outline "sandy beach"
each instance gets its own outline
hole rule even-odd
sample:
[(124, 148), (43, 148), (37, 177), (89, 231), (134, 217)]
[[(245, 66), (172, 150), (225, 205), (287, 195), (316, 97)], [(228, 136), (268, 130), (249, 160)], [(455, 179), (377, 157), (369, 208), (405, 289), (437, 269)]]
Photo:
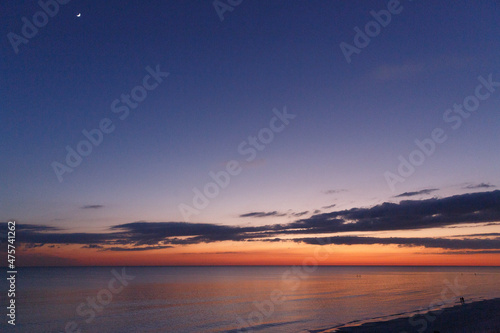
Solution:
[(387, 332), (420, 332), (418, 333), (431, 332), (449, 333), (458, 332), (462, 333), (475, 332), (482, 332), (495, 333), (500, 332), (500, 298), (495, 299), (480, 301), (458, 305), (440, 310), (429, 312), (419, 312), (417, 315), (385, 321), (371, 322), (356, 326), (338, 326), (323, 330), (319, 330), (309, 331), (312, 333), (321, 333), (332, 332), (342, 333)]

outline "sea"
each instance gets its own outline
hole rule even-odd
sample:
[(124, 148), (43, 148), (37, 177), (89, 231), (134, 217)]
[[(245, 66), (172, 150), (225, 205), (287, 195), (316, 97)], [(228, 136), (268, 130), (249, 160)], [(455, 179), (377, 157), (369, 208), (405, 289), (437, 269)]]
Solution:
[(457, 305), (461, 296), (468, 302), (500, 297), (500, 267), (442, 267), (300, 266), (137, 267), (69, 267), (19, 268), (16, 278), (15, 295), (15, 327), (9, 324), (6, 306), (8, 285), (5, 277), (0, 284), (3, 315), (0, 331), (5, 332), (243, 332), (313, 332), (348, 324), (422, 314), (426, 310)]

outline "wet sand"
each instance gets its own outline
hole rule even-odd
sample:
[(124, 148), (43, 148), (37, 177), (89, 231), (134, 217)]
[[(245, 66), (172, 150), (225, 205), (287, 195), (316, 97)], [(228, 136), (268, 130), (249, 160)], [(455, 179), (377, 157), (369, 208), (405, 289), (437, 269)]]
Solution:
[(500, 333), (500, 298), (495, 299), (479, 301), (428, 312), (420, 312), (413, 316), (385, 321), (371, 322), (356, 326), (338, 326), (327, 329), (310, 331), (311, 333), (330, 332), (344, 333), (387, 332), (391, 332), (408, 333), (412, 332), (425, 333), (429, 332), (450, 333), (458, 332), (462, 333), (477, 332)]

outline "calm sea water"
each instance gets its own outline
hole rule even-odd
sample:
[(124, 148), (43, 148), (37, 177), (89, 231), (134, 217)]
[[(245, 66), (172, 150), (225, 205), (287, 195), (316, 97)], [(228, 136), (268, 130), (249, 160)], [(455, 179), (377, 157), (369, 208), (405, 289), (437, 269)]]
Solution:
[[(123, 275), (123, 267), (59, 268), (25, 268), (19, 270), (16, 297), (17, 307), (16, 332), (147, 332), (212, 332), (245, 330), (245, 325), (255, 332), (305, 332), (309, 329), (326, 328), (356, 320), (367, 320), (380, 316), (410, 312), (445, 302), (448, 306), (456, 304), (461, 295), (468, 301), (500, 297), (500, 268), (440, 267), (324, 267), (306, 269), (298, 267), (126, 267)], [(6, 322), (6, 315), (2, 314), (1, 331), (11, 331)], [(1, 302), (4, 310), (6, 284), (3, 279)]]

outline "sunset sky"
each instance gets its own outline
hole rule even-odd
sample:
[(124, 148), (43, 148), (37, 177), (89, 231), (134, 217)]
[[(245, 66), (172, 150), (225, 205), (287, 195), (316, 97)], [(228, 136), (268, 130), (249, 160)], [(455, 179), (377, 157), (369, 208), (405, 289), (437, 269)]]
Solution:
[[(0, 98), (0, 219), (2, 226), (1, 251), (5, 251), (6, 222), (16, 220), (17, 265), (296, 265), (316, 255), (318, 247), (327, 254), (319, 264), (330, 265), (500, 265), (500, 74), (498, 58), (500, 54), (499, 5), (497, 1), (468, 2), (382, 1), (329, 1), (245, 0), (223, 12), (210, 1), (163, 1), (148, 5), (138, 0), (92, 2), (75, 0), (59, 5), (30, 38), (23, 37), (26, 22), (43, 9), (34, 1), (0, 3), (2, 25)], [(379, 26), (378, 33), (368, 37), (365, 28)], [(356, 53), (344, 54), (347, 43)], [(16, 44), (14, 34), (26, 41)]]

